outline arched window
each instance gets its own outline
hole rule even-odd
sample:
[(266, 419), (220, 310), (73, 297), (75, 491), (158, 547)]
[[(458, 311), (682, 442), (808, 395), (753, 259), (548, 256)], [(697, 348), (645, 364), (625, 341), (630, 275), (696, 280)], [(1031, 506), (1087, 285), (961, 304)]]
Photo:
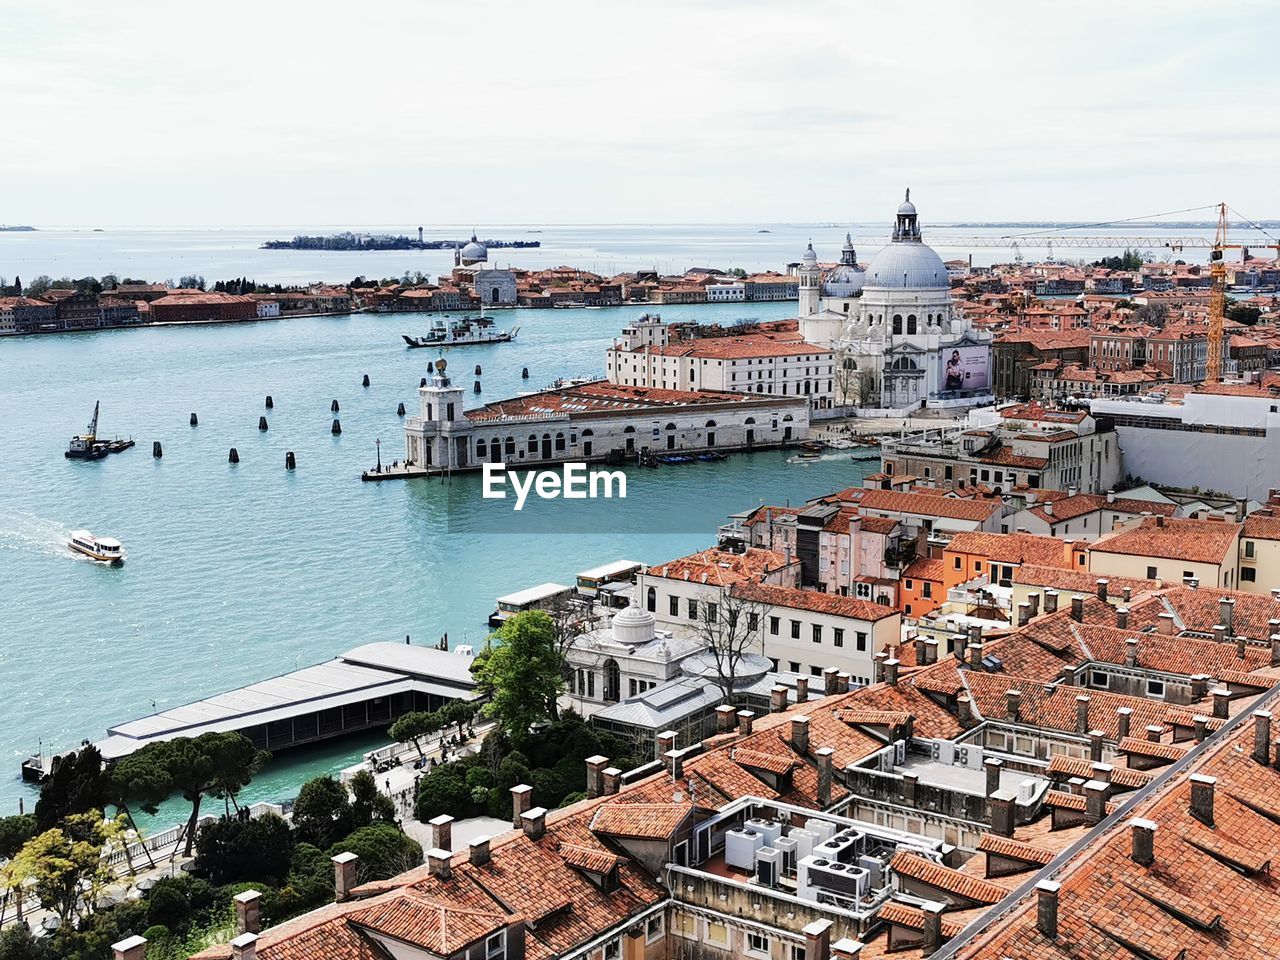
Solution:
[(913, 335), (917, 333), (917, 319), (916, 315), (912, 314), (907, 317), (907, 335)]
[(583, 430), (581, 436), (585, 438), (592, 437), (594, 432), (589, 428)]
[(893, 317), (893, 323), (892, 332), (894, 335), (898, 335), (902, 334), (902, 315), (896, 313)]
[(478, 458), (484, 458), (487, 454), (486, 442), (482, 439), (478, 439), (476, 445), (476, 454)]
[(514, 437), (507, 437), (505, 441), (504, 452), (507, 457), (511, 457), (515, 456), (516, 450), (516, 445)]
[(746, 425), (751, 425), (756, 423), (755, 417), (747, 417), (745, 421), (744, 421)]
[(650, 586), (647, 590), (646, 604), (648, 612), (656, 612), (656, 591), (654, 587)]
[(705, 425), (708, 428), (713, 428), (718, 424), (713, 420), (708, 420)]
[(634, 434), (635, 430), (634, 426), (627, 426), (624, 430), (624, 434)]
[(670, 422), (666, 424), (665, 429), (667, 431), (672, 431), (676, 430), (676, 425)]
[(557, 452), (563, 452), (566, 448), (565, 437), (562, 432), (558, 432), (555, 437), (555, 448)]
[(536, 453), (538, 448), (538, 439), (536, 435), (530, 435), (528, 439), (528, 452), (532, 453)]

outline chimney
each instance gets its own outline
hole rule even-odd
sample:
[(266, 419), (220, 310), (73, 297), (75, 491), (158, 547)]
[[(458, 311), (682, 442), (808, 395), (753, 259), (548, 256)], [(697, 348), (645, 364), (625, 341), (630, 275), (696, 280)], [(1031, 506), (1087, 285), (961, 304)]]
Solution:
[(1105, 818), (1109, 784), (1096, 780), (1089, 780), (1084, 786), (1086, 801), (1086, 819), (1091, 824), (1099, 823)]
[(751, 734), (753, 727), (754, 711), (744, 709), (737, 712), (738, 726), (738, 730), (741, 735), (746, 736)]
[(1000, 783), (1003, 761), (997, 758), (987, 758), (984, 762), (984, 767), (986, 776), (985, 781), (985, 793), (988, 798), (1000, 789)]
[[(873, 657), (873, 683), (881, 683), (884, 679), (884, 673), (883, 664), (889, 657), (887, 649), (876, 653)], [(838, 674), (835, 681), (836, 685), (836, 691), (839, 692), (839, 681)]]
[(1064, 541), (1064, 558), (1067, 569), (1074, 569), (1075, 565), (1074, 558), (1074, 539), (1068, 539)]
[(1088, 695), (1083, 695), (1076, 696), (1076, 732), (1080, 734), (1087, 734), (1091, 728), (1089, 720), (1090, 703), (1091, 699)]
[(1236, 637), (1236, 655), (1238, 659), (1245, 659), (1245, 654), (1247, 639), (1243, 634)]
[(1199, 577), (1190, 577), (1186, 579), (1186, 585), (1193, 590), (1198, 590), (1200, 583)]
[(656, 756), (659, 758), (665, 758), (669, 752), (674, 750), (676, 747), (678, 736), (676, 731), (668, 729), (656, 735)]
[(1028, 624), (1031, 618), (1031, 609), (1029, 601), (1022, 601), (1017, 604), (1017, 627), (1024, 627)]
[(1041, 505), (1041, 510), (1047, 515), (1051, 517), (1053, 516), (1053, 503), (1050, 501)]
[(1221, 719), (1225, 719), (1229, 716), (1230, 690), (1224, 686), (1219, 686), (1212, 691), (1213, 705), (1213, 717)]
[(1038, 616), (1040, 612), (1040, 601), (1041, 595), (1039, 591), (1033, 591), (1028, 593), (1027, 600), (1031, 606), (1031, 617), (1034, 618)]
[(1190, 775), (1191, 787), (1190, 812), (1193, 817), (1209, 827), (1214, 827), (1214, 791), (1216, 783), (1216, 778), (1196, 773)]
[(734, 728), (736, 721), (736, 711), (734, 707), (727, 704), (716, 707), (717, 731), (722, 734), (731, 732)]
[(1061, 884), (1055, 881), (1043, 880), (1036, 884), (1037, 898), (1036, 923), (1038, 931), (1050, 940), (1056, 940), (1058, 936), (1058, 901)]
[(1073, 667), (1065, 666), (1060, 669), (1060, 681), (1063, 686), (1073, 686), (1075, 682), (1075, 671)]
[(896, 659), (890, 659), (885, 661), (884, 667), (885, 677), (885, 682), (891, 686), (896, 686), (898, 679), (898, 675), (900, 662)]
[(1114, 490), (1108, 490), (1106, 494), (1106, 502), (1110, 504), (1115, 502), (1116, 495)]
[(1203, 742), (1207, 738), (1209, 717), (1202, 714), (1195, 714), (1193, 718), (1194, 738), (1197, 743)]
[(1192, 682), (1191, 687), (1193, 700), (1198, 701), (1203, 699), (1208, 695), (1209, 689), (1208, 685), (1211, 678), (1206, 674), (1197, 674), (1192, 676)]
[(930, 665), (937, 662), (938, 644), (938, 640), (931, 638), (927, 638), (919, 642), (918, 662), (923, 665)]
[(1008, 720), (1015, 722), (1020, 721), (1020, 702), (1021, 692), (1016, 689), (1011, 689), (1006, 691), (1006, 715)]
[(1228, 597), (1219, 598), (1220, 622), (1226, 626), (1228, 633), (1232, 631), (1234, 627), (1234, 609), (1236, 601), (1232, 598)]
[(615, 795), (620, 791), (622, 772), (619, 768), (613, 767), (608, 767), (602, 773), (603, 795), (607, 796), (611, 795)]
[(232, 960), (255, 960), (256, 954), (256, 943), (259, 935), (252, 933), (244, 933), (234, 938), (230, 942)]
[(521, 826), (523, 814), (530, 809), (532, 797), (532, 786), (521, 784), (511, 788), (510, 792), (513, 800), (512, 828), (517, 828)]
[(1053, 589), (1046, 589), (1044, 592), (1044, 608), (1046, 614), (1052, 614), (1057, 612), (1059, 594), (1057, 590)]
[(851, 682), (851, 675), (847, 672), (842, 671), (837, 674), (838, 688), (840, 693), (849, 693)]
[(441, 848), (433, 848), (427, 851), (426, 857), (429, 875), (445, 881), (450, 880), (451, 874), (450, 852)]
[(1116, 626), (1120, 629), (1127, 629), (1128, 625), (1129, 609), (1123, 605), (1116, 608)]
[(1165, 524), (1165, 519), (1163, 515), (1158, 515), (1156, 518), (1156, 526), (1159, 528), (1163, 528)]
[(1165, 612), (1158, 615), (1157, 622), (1157, 632), (1162, 635), (1171, 637), (1174, 633), (1174, 617), (1172, 613)]
[(672, 750), (665, 753), (662, 758), (664, 761), (668, 771), (674, 780), (680, 780), (683, 776), (683, 760), (684, 752), (680, 750)]
[(1133, 711), (1131, 707), (1121, 707), (1117, 709), (1117, 717), (1118, 739), (1122, 739), (1129, 736), (1131, 718)]
[(969, 635), (965, 632), (960, 632), (952, 635), (952, 648), (956, 659), (962, 663), (966, 661), (967, 655), (967, 645), (969, 641)]
[(469, 862), (475, 866), (484, 866), (490, 861), (490, 837), (486, 835), (481, 835), (472, 839), (469, 844)]
[(775, 685), (770, 692), (770, 711), (774, 713), (784, 712), (787, 708), (788, 698), (788, 691), (786, 687), (781, 685)]
[(522, 826), (525, 836), (534, 841), (541, 839), (545, 832), (547, 810), (543, 807), (537, 807), (522, 813)]
[(144, 960), (147, 942), (145, 938), (135, 935), (114, 943), (111, 947), (113, 960)]
[(233, 897), (236, 921), (235, 930), (237, 935), (247, 933), (257, 933), (261, 932), (260, 905), (261, 895), (259, 891), (253, 890), (247, 890)]
[(1139, 639), (1136, 637), (1126, 637), (1125, 656), (1125, 662), (1126, 666), (1132, 668), (1137, 666), (1139, 649)]
[(1154, 821), (1138, 818), (1129, 820), (1131, 836), (1131, 856), (1134, 861), (1143, 866), (1151, 866), (1154, 861), (1154, 836), (1158, 825)]
[(357, 885), (358, 863), (359, 859), (356, 854), (349, 852), (344, 852), (330, 858), (334, 866), (335, 880), (335, 901), (340, 902), (350, 899), (352, 889)]
[(1114, 768), (1112, 764), (1097, 762), (1092, 762), (1090, 766), (1092, 774), (1092, 779), (1101, 782), (1110, 784), (1113, 780)]
[(1077, 622), (1082, 622), (1083, 618), (1084, 599), (1083, 595), (1077, 594), (1072, 596), (1071, 605), (1071, 618)]
[(1259, 710), (1254, 713), (1255, 724), (1254, 729), (1255, 734), (1253, 756), (1258, 763), (1267, 765), (1269, 761), (1270, 735), (1272, 715), (1269, 711)]
[(984, 644), (980, 642), (975, 642), (971, 640), (968, 646), (968, 656), (970, 668), (980, 670), (982, 667), (982, 661), (984, 649)]
[(1090, 761), (1099, 763), (1102, 759), (1105, 736), (1104, 732), (1100, 730), (1095, 729), (1088, 732), (1090, 743), (1089, 749), (1090, 753)]
[(807, 702), (809, 695), (809, 681), (807, 677), (796, 677), (796, 703), (801, 704)]
[(833, 957), (837, 960), (856, 960), (863, 949), (863, 944), (845, 936), (831, 946)]
[(1127, 605), (1130, 602), (1132, 591), (1131, 587), (1126, 585), (1122, 589), (1122, 602)]
[(1280, 634), (1274, 633), (1270, 635), (1270, 647), (1271, 651), (1270, 660), (1270, 667), (1280, 667)]
[(830, 747), (822, 747), (815, 751), (818, 775), (818, 809), (825, 809), (831, 805), (832, 799), (833, 761), (834, 750)]
[(809, 730), (810, 718), (806, 716), (797, 716), (792, 718), (790, 728), (790, 739), (792, 748), (802, 756), (808, 756), (809, 740)]
[(446, 814), (442, 814), (429, 821), (429, 842), (431, 847), (449, 851), (453, 850), (451, 829), (454, 818)]
[(1227, 627), (1223, 624), (1216, 624), (1213, 628), (1214, 641), (1218, 643), (1225, 643), (1227, 638)]
[(990, 795), (987, 799), (991, 823), (991, 832), (1001, 837), (1012, 837), (1014, 832), (1014, 807), (1016, 800), (1016, 794), (1011, 790), (1002, 789)]
[(1098, 598), (1104, 602), (1108, 600), (1108, 591), (1109, 581), (1105, 578), (1101, 578), (1096, 581), (1096, 593)]
[(1164, 729), (1162, 725), (1152, 724), (1146, 726), (1145, 730), (1146, 734), (1146, 738), (1148, 742), (1160, 742)]
[(608, 764), (608, 758), (601, 755), (596, 755), (586, 759), (586, 793), (589, 798), (597, 798), (603, 793), (602, 772)]
[(804, 960), (830, 960), (830, 929), (833, 924), (831, 920), (820, 919), (812, 922), (805, 926), (802, 931), (805, 937)]
[(914, 808), (917, 804), (919, 777), (917, 773), (909, 772), (905, 772), (901, 775), (901, 779), (903, 790), (903, 805), (910, 808)]
[(972, 722), (973, 717), (972, 710), (972, 700), (970, 694), (960, 694), (957, 698), (957, 716), (958, 720), (962, 725), (966, 725)]
[(969, 643), (980, 643), (982, 639), (982, 628), (981, 624), (974, 623), (968, 625), (967, 630)]
[(838, 671), (833, 667), (829, 667), (822, 670), (823, 687), (825, 696), (830, 696), (838, 693)]
[(921, 907), (923, 918), (923, 933), (922, 956), (927, 957), (938, 951), (942, 945), (942, 936), (941, 929), (942, 915), (946, 905), (936, 901), (927, 901)]

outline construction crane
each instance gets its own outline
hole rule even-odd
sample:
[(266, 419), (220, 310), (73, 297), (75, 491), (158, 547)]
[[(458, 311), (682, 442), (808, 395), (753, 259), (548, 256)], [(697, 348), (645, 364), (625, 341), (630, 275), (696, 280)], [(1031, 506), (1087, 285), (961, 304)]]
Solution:
[(1226, 274), (1224, 256), (1227, 234), (1227, 206), (1224, 202), (1219, 204), (1219, 217), (1213, 247), (1210, 256), (1210, 272), (1212, 283), (1209, 308), (1206, 369), (1206, 382), (1213, 383), (1221, 381), (1223, 369), (1223, 346)]

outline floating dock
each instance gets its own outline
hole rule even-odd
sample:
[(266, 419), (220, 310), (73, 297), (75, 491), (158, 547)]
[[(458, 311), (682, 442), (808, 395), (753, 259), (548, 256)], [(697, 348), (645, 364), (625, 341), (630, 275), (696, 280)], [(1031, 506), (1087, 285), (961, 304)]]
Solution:
[(435, 475), (426, 467), (401, 463), (397, 465), (385, 465), (381, 467), (363, 471), (361, 475), (362, 481), (370, 482), (388, 480), (400, 480)]
[(275, 751), (386, 725), (405, 713), (417, 710), (434, 711), (449, 701), (476, 699), (470, 670), (473, 657), (467, 654), (446, 652), (432, 647), (386, 642), (365, 644), (327, 661), (202, 700), (109, 727), (107, 738), (95, 744), (107, 760), (123, 757), (152, 742), (216, 732), (239, 731), (260, 748)]

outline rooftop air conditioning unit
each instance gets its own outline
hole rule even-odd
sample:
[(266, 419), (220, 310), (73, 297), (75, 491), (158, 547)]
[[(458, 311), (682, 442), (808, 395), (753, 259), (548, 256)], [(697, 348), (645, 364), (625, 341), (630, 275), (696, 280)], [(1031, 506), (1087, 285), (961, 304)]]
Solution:
[(828, 841), (835, 835), (837, 827), (834, 822), (821, 818), (811, 817), (806, 820), (804, 825), (805, 829), (815, 834), (818, 838), (818, 842), (821, 843)]
[(725, 861), (727, 865), (746, 871), (753, 871), (755, 867), (755, 851), (764, 845), (764, 837), (756, 831), (744, 830), (728, 830), (725, 835)]
[(815, 898), (820, 892), (825, 891), (849, 898), (861, 898), (866, 896), (869, 886), (869, 874), (865, 869), (845, 863), (833, 862), (817, 856), (802, 862), (800, 866), (801, 880), (799, 886)]
[(755, 878), (757, 883), (771, 887), (777, 886), (782, 872), (783, 853), (774, 847), (762, 847), (755, 852)]
[(764, 838), (765, 845), (770, 845), (781, 836), (781, 825), (775, 821), (758, 818), (753, 818), (745, 821), (744, 828), (760, 833)]
[(795, 859), (797, 863), (804, 858), (812, 855), (815, 847), (819, 842), (818, 836), (813, 832), (806, 829), (794, 828), (788, 833), (788, 838), (794, 841), (796, 845)]
[(887, 875), (887, 864), (882, 858), (871, 856), (863, 856), (858, 859), (858, 867), (866, 871), (868, 875), (868, 881), (870, 889), (875, 890), (884, 886)]
[(956, 756), (956, 748), (954, 742), (945, 740), (938, 743), (938, 761), (945, 765), (954, 765)]
[(1025, 779), (1019, 783), (1018, 790), (1018, 802), (1024, 804), (1030, 804), (1034, 799), (1036, 792), (1036, 783), (1030, 779)]
[(794, 873), (798, 859), (797, 854), (799, 845), (797, 840), (794, 836), (780, 837), (773, 842), (773, 847), (781, 854), (780, 866), (780, 874)]

